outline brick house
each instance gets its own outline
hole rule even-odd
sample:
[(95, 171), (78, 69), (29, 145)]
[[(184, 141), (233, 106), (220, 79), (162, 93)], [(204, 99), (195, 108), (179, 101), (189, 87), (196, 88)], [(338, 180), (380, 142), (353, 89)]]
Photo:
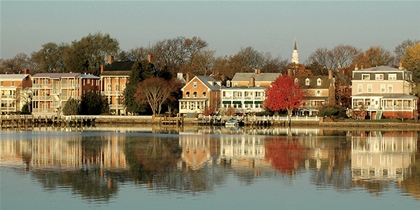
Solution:
[(352, 76), (352, 107), (353, 115), (364, 117), (364, 115), (368, 115), (372, 119), (381, 119), (381, 115), (390, 118), (400, 118), (412, 119), (417, 117), (417, 103), (418, 99), (412, 92), (413, 81), (412, 80), (412, 72), (405, 70), (401, 64), (399, 69), (386, 66), (381, 66), (363, 69), (354, 69)]
[(0, 111), (3, 115), (3, 113), (13, 113), (20, 112), (25, 104), (29, 102), (29, 99), (31, 91), (32, 84), (31, 77), (28, 70), (25, 69), (24, 74), (0, 74), (0, 92), (1, 96), (0, 101)]
[(297, 83), (302, 87), (305, 92), (305, 100), (302, 104), (302, 106), (299, 114), (306, 114), (310, 116), (317, 115), (320, 109), (321, 108), (326, 105), (335, 105), (335, 86), (334, 81), (333, 74), (332, 70), (329, 70), (329, 76), (293, 76), (291, 71), (289, 68), (288, 72), (288, 76), (292, 77), (296, 83)]
[(182, 97), (179, 101), (179, 112), (181, 116), (191, 116), (195, 114), (199, 114), (203, 113), (207, 109), (211, 109), (216, 112), (220, 107), (220, 92), (221, 84), (219, 83), (213, 78), (209, 76), (195, 76), (194, 78), (187, 82), (185, 86), (181, 89), (182, 93)]

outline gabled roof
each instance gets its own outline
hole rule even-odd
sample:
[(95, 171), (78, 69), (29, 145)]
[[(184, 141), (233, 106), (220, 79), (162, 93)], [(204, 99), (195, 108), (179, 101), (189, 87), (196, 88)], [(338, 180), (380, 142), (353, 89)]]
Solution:
[(22, 80), (28, 77), (30, 77), (30, 74), (0, 74), (0, 80)]
[(387, 66), (376, 66), (378, 67), (373, 67), (364, 69), (360, 69), (352, 71), (355, 73), (358, 72), (396, 72), (407, 71), (404, 69), (402, 70), (400, 69)]
[(281, 75), (281, 73), (258, 73), (260, 74), (252, 73), (236, 73), (232, 79), (232, 82), (247, 81), (249, 81), (249, 77), (250, 79), (251, 77), (255, 79), (255, 82), (259, 82), (264, 81), (271, 82)]
[(220, 86), (213, 77), (207, 76), (196, 76), (188, 82), (181, 90), (183, 91), (186, 86), (190, 85), (192, 81), (196, 78), (204, 85), (209, 89), (212, 90), (220, 90)]

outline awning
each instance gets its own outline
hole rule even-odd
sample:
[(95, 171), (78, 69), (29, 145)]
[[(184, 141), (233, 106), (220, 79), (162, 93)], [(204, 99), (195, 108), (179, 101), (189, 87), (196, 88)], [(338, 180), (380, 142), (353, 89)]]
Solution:
[(241, 101), (233, 101), (233, 104), (242, 104)]
[(255, 101), (254, 104), (262, 104), (264, 102), (260, 101)]
[(244, 101), (244, 104), (253, 104), (253, 101)]
[(223, 101), (222, 104), (231, 104), (231, 101)]

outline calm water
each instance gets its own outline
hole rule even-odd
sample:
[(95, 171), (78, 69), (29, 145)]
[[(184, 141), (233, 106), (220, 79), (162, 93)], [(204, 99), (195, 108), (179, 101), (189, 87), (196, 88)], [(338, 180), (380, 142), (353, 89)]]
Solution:
[(0, 174), (1, 184), (0, 209), (117, 209), (382, 209), (420, 209), (420, 145), (418, 131), (375, 131), (265, 128), (251, 129), (202, 128), (194, 127), (178, 129), (170, 128), (101, 127), (97, 128), (36, 128), (32, 130), (0, 130)]

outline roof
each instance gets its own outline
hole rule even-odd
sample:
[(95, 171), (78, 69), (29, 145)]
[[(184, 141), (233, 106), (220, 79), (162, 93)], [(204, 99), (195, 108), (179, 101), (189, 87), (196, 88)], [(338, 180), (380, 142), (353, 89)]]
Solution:
[(384, 99), (394, 99), (398, 98), (405, 99), (416, 99), (417, 97), (413, 95), (411, 95), (400, 93), (388, 93), (384, 94), (376, 93), (367, 93), (363, 94), (359, 94), (351, 96), (353, 97), (358, 97), (356, 98), (363, 97), (380, 97)]
[(105, 71), (100, 74), (100, 76), (106, 76), (110, 75), (108, 76), (115, 75), (123, 75), (130, 76), (131, 74), (131, 70), (129, 71)]
[(100, 77), (92, 75), (79, 73), (38, 73), (32, 76), (35, 78), (45, 78), (58, 79), (68, 77), (66, 78), (71, 78), (80, 77), (86, 79), (99, 79)]
[(30, 74), (0, 74), (0, 79), (3, 80), (22, 80), (30, 76)]
[(400, 69), (387, 66), (376, 66), (378, 67), (373, 67), (364, 69), (354, 70), (354, 72), (396, 72), (407, 71), (404, 69), (402, 70)]
[(264, 86), (257, 87), (251, 86), (241, 86), (227, 87), (223, 86), (222, 85), (221, 90), (246, 90), (244, 89), (253, 90), (264, 90), (267, 88)]
[(256, 82), (266, 81), (271, 82), (273, 81), (281, 75), (281, 73), (258, 73), (260, 74), (252, 73), (236, 73), (232, 79), (233, 83), (235, 81), (249, 81), (249, 78), (254, 78)]
[[(294, 77), (293, 79), (297, 78), (300, 86), (306, 89), (328, 89), (330, 85), (330, 80), (328, 76), (304, 76), (300, 77)], [(321, 79), (321, 85), (318, 86), (317, 81), (319, 79)], [(306, 85), (306, 79), (309, 79), (309, 85)]]
[(221, 86), (219, 84), (218, 85), (216, 81), (213, 77), (207, 76), (196, 76), (206, 87), (212, 90), (220, 90)]
[(134, 66), (135, 61), (115, 61), (110, 64), (105, 65), (104, 68), (104, 72), (107, 71), (131, 71), (133, 64)]

